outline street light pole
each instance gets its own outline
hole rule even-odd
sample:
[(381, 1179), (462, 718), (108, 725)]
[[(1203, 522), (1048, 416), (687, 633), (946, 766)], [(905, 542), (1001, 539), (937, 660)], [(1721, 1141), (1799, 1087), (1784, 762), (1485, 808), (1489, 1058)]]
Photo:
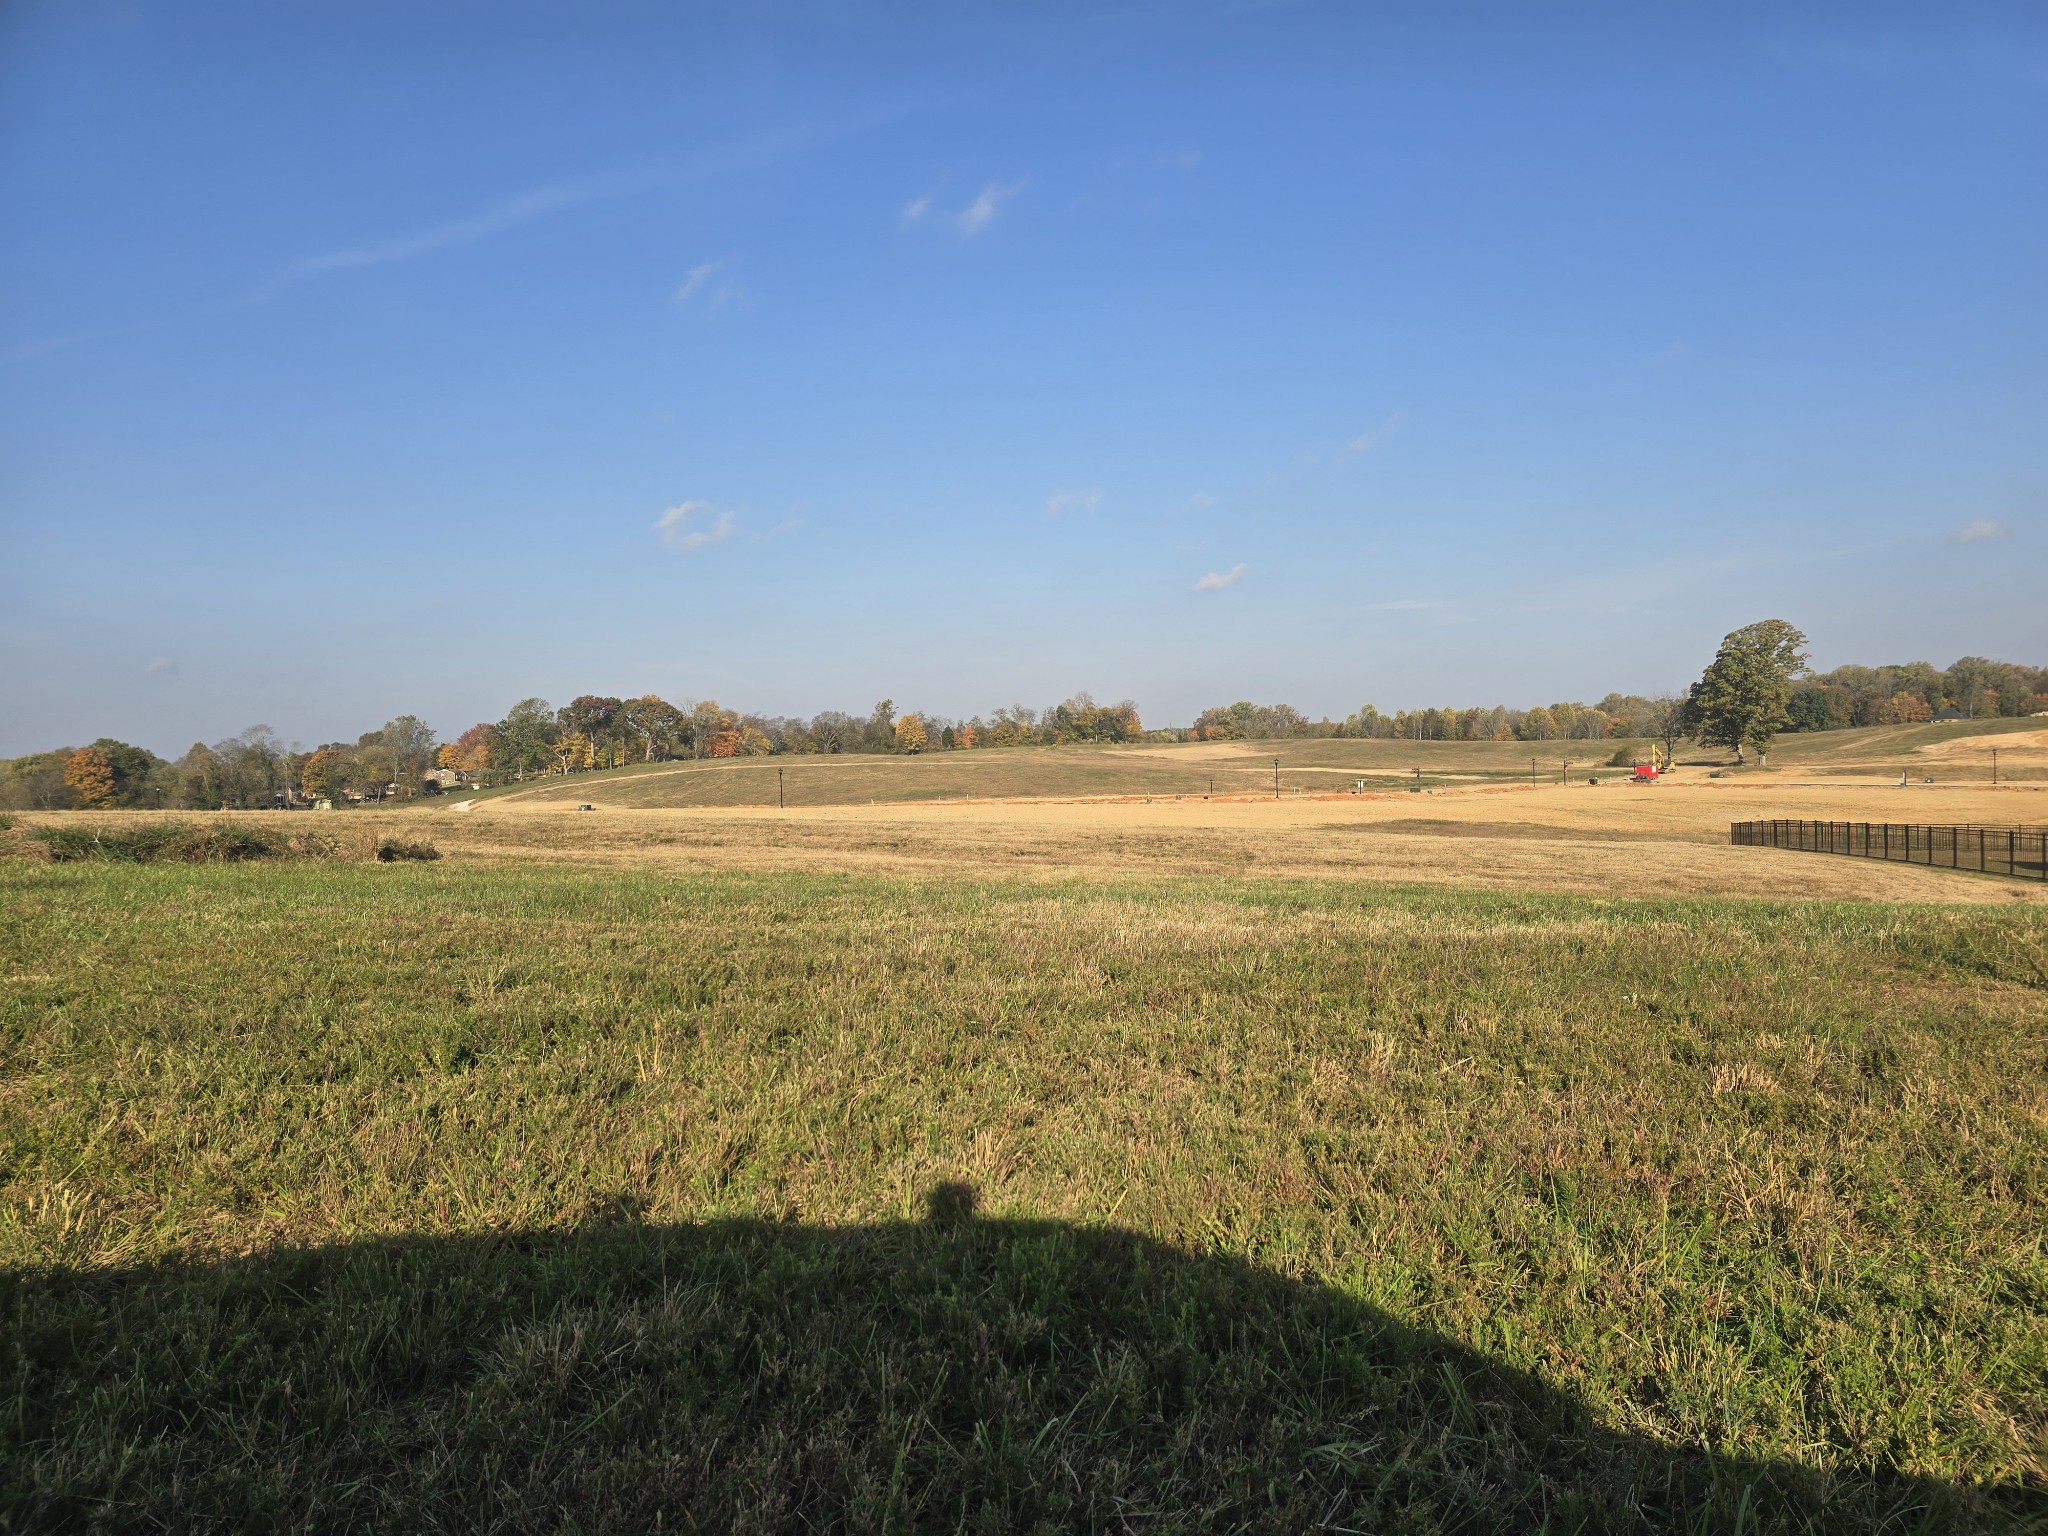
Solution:
[(1274, 764), (1274, 796), (1277, 801), (1280, 797), (1280, 759), (1277, 755), (1273, 760)]

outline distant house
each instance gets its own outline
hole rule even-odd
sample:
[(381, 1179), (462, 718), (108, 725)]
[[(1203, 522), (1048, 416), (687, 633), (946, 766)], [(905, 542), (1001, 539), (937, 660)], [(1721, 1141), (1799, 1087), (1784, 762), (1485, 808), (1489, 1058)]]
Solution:
[(1933, 716), (1933, 720), (1937, 722), (1962, 721), (1971, 718), (1964, 713), (1951, 707), (1942, 710)]
[(467, 775), (458, 769), (439, 767), (427, 771), (422, 775), (423, 782), (437, 783), (444, 790), (458, 787), (467, 782)]

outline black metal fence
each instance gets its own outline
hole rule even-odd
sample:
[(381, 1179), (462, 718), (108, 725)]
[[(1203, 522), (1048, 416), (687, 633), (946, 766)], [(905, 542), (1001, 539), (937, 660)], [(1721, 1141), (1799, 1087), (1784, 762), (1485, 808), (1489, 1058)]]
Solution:
[(1860, 822), (1762, 820), (1731, 823), (1731, 844), (1792, 849), (1984, 872), (2048, 881), (2048, 827), (1943, 826)]

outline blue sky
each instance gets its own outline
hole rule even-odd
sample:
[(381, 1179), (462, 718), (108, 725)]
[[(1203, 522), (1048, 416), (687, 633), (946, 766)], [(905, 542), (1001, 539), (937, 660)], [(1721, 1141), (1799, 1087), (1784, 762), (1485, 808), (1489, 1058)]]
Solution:
[(22, 5), (0, 23), (0, 754), (115, 735), (171, 753), (261, 720), (304, 742), (352, 735), (408, 710), (450, 735), (528, 695), (655, 692), (783, 714), (873, 703), (961, 714), (1088, 689), (1168, 724), (1241, 696), (1323, 711), (1547, 700), (1683, 686), (1728, 628), (1776, 615), (1808, 630), (1817, 662), (2048, 656), (2048, 22), (2040, 7), (1266, 6)]

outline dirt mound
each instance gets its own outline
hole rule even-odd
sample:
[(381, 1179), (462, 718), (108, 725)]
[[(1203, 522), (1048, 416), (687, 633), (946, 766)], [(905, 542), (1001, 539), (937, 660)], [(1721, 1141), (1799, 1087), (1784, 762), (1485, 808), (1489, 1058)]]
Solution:
[(2048, 759), (2048, 728), (2036, 730), (1964, 736), (1926, 745), (1916, 749), (1915, 756), (1936, 759), (1969, 758), (1988, 761), (1990, 751), (1995, 748), (2003, 759), (2020, 760)]

